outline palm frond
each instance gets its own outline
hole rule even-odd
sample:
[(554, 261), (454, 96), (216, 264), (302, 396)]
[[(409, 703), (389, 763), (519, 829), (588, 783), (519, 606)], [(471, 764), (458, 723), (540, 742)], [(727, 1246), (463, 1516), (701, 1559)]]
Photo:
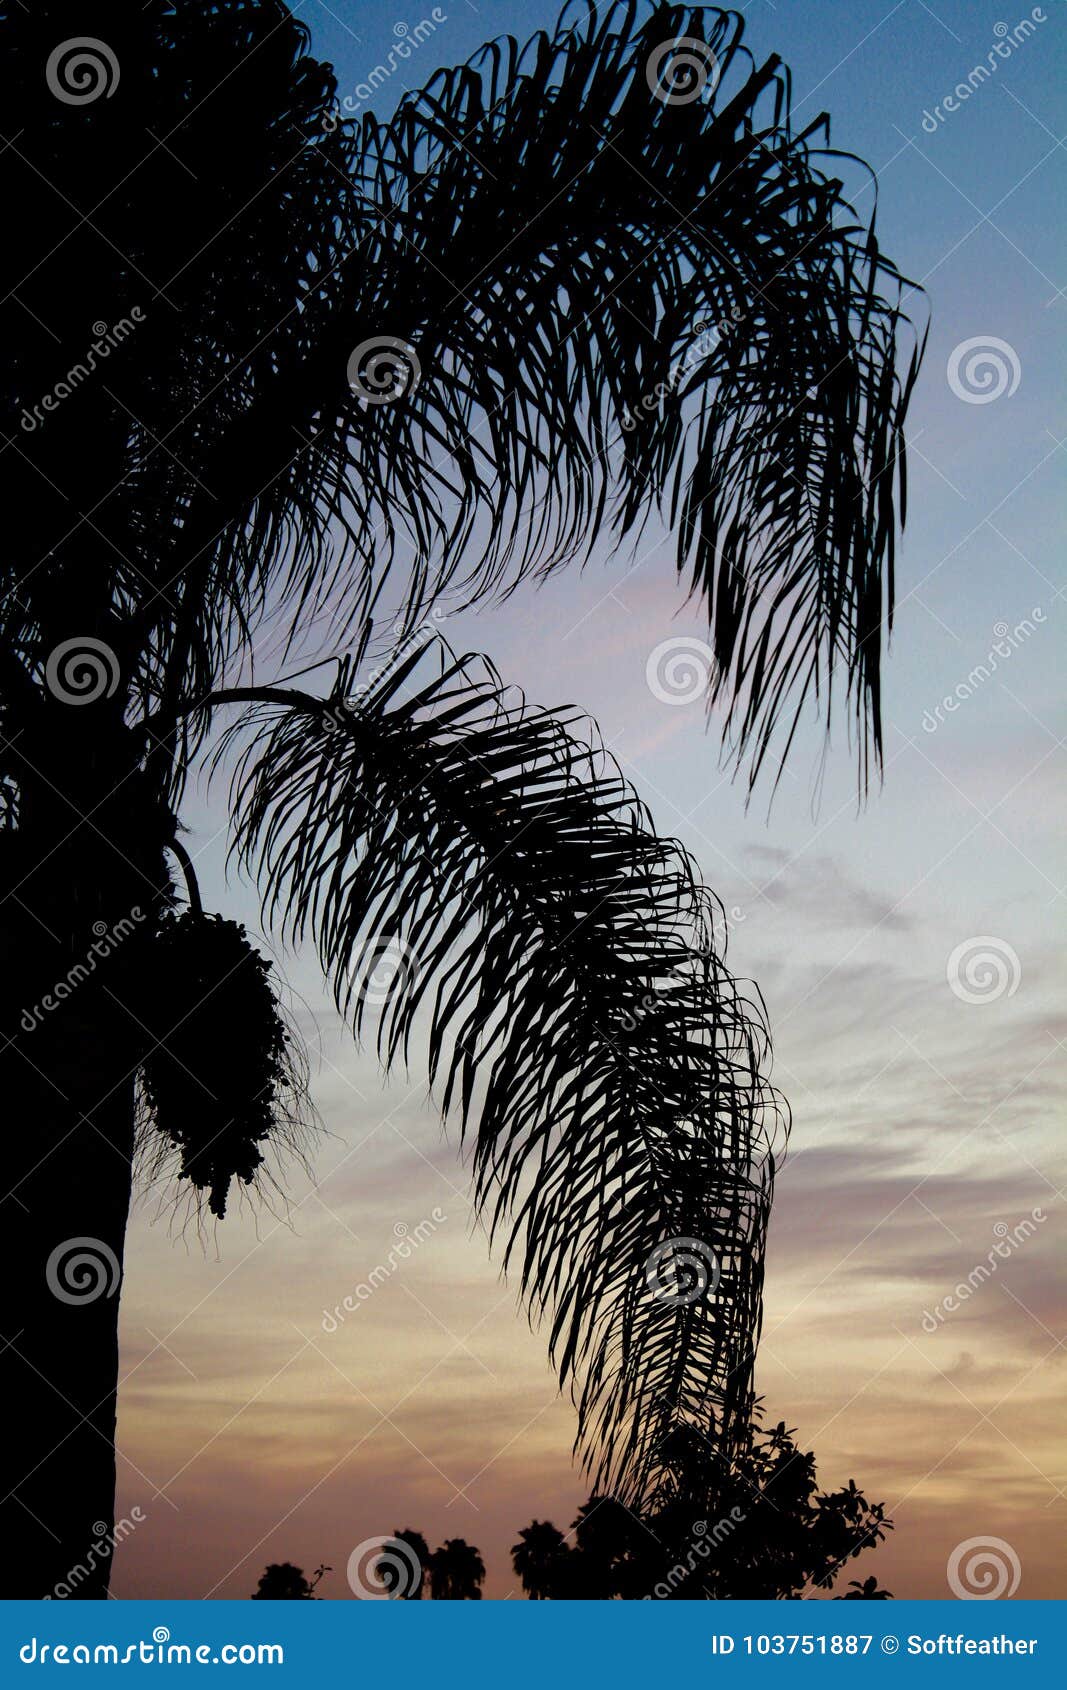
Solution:
[(259, 708), (233, 782), (238, 851), (262, 885), (267, 920), (277, 917), (295, 940), (311, 937), (357, 1031), (376, 1014), (378, 1050), (388, 1064), (405, 1054), (420, 1013), (427, 1020), (430, 1076), (472, 1140), (476, 1202), (494, 1236), (502, 1232), (531, 1316), (549, 1318), (552, 1355), (578, 1401), (580, 1441), (603, 1478), (638, 1494), (671, 1425), (716, 1411), (726, 1446), (746, 1424), (779, 1105), (764, 1076), (768, 1048), (760, 1005), (746, 998), (723, 964), (721, 914), (683, 849), (656, 836), (646, 811), (599, 744), (582, 739), (577, 718), (531, 708), (480, 658), (434, 660), (416, 650), (353, 702), (348, 664), (330, 700), (273, 693)]
[[(773, 56), (759, 65), (743, 45), (741, 17), (707, 8), (622, 1), (601, 8), (570, 5), (554, 35), (497, 42), (403, 101), (387, 125), (368, 115), (353, 134), (351, 254), (324, 285), (317, 344), (276, 415), (268, 392), (235, 441), (245, 477), (291, 457), (295, 412), (315, 445), (292, 471), (307, 478), (307, 504), (342, 527), (346, 543), (325, 588), (366, 612), (398, 551), (410, 575), (400, 592), (412, 625), (442, 593), (463, 604), (585, 554), (604, 530), (635, 541), (654, 512), (676, 529), (678, 574), (707, 602), (716, 666), (710, 701), (723, 706), (726, 734), (755, 777), (781, 729), (783, 756), (800, 711), (818, 703), (829, 727), (836, 696), (848, 698), (864, 779), (881, 750), (880, 660), (892, 613), (895, 527), (904, 514), (903, 421), (918, 359), (896, 271), (847, 197), (823, 118), (794, 133), (789, 116), (789, 77)], [(703, 95), (676, 103), (655, 81), (680, 40), (703, 68)]]

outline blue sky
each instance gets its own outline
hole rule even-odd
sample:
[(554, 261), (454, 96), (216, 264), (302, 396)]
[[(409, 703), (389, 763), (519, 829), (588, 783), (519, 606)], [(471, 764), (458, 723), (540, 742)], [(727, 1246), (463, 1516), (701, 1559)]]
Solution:
[[(701, 707), (657, 701), (645, 680), (649, 656), (665, 638), (702, 636), (702, 615), (675, 588), (668, 536), (649, 531), (636, 555), (607, 557), (461, 620), (453, 642), (483, 650), (538, 703), (587, 708), (664, 829), (690, 846), (732, 916), (731, 963), (762, 986), (776, 1038), (776, 1079), (792, 1102), (795, 1123), (772, 1226), (760, 1389), (817, 1453), (827, 1483), (854, 1477), (896, 1508), (897, 1534), (872, 1565), (899, 1595), (944, 1596), (947, 1557), (960, 1540), (990, 1534), (1008, 1543), (1022, 1566), (1021, 1597), (1053, 1594), (1067, 1506), (1061, 1435), (1063, 1171), (1055, 1125), (1062, 1118), (1065, 1022), (1056, 987), (1056, 935), (1063, 922), (1063, 332), (1062, 145), (1067, 19), (1058, 3), (954, 112), (922, 122), (1031, 10), (924, 0), (757, 0), (744, 10), (753, 53), (778, 52), (792, 68), (796, 118), (832, 112), (834, 144), (864, 156), (879, 172), (879, 237), (903, 271), (927, 289), (931, 344), (910, 422), (910, 514), (899, 566), (899, 610), (888, 673), (886, 782), (857, 808), (853, 760), (838, 734), (817, 808), (812, 807), (822, 739), (813, 724), (771, 809), (725, 777)], [(347, 1595), (342, 1569), (354, 1543), (404, 1524), (481, 1543), (494, 1596), (510, 1593), (506, 1548), (534, 1513), (566, 1525), (583, 1491), (569, 1464), (571, 1411), (555, 1400), (539, 1337), (528, 1333), (469, 1219), (461, 1165), (413, 1076), (386, 1084), (338, 1025), (309, 956), (284, 960), (319, 1066), (315, 1091), (330, 1133), (315, 1156), (318, 1191), (295, 1173), (291, 1221), (229, 1220), (206, 1251), (175, 1241), (149, 1201), (135, 1222), (126, 1292), (122, 1500), (147, 1507), (141, 1554), (119, 1561), (117, 1594), (146, 1595), (181, 1534), (210, 1546), (179, 1594), (244, 1594), (267, 1559), (328, 1560), (338, 1569), (324, 1594)], [(304, 0), (315, 52), (336, 64), (341, 94), (354, 89), (433, 8)], [(500, 30), (525, 35), (555, 17), (548, 0), (445, 0), (444, 20), (379, 91), (377, 110)], [(317, 1322), (385, 1252), (396, 1225), (415, 1226), (440, 1205), (449, 1218), (366, 1312), (326, 1341)], [(206, 904), (255, 916), (251, 894), (223, 877), (225, 804), (219, 791), (191, 815)], [(1042, 1216), (975, 1294), (944, 1315), (944, 1296), (1036, 1209)], [(950, 988), (951, 958), (967, 948), (992, 954), (993, 985)], [(984, 403), (959, 347), (990, 348), (1004, 392)], [(975, 675), (998, 639), (1010, 649), (984, 679)]]

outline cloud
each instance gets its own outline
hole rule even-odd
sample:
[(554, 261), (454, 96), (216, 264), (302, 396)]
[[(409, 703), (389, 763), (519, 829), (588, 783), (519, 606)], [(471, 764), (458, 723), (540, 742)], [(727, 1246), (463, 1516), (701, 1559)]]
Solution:
[(794, 853), (776, 846), (753, 844), (748, 846), (743, 858), (759, 891), (752, 895), (778, 909), (787, 910), (796, 921), (825, 929), (866, 930), (879, 926), (895, 933), (912, 930), (918, 918), (899, 907), (901, 901), (864, 885), (837, 856), (802, 849)]

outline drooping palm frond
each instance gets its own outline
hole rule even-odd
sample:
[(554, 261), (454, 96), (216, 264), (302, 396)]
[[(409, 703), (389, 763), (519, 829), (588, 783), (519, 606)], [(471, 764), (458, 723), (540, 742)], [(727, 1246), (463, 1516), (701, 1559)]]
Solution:
[(472, 1138), (476, 1201), (494, 1234), (503, 1230), (531, 1315), (549, 1317), (552, 1353), (579, 1406), (579, 1439), (603, 1476), (637, 1494), (671, 1425), (716, 1410), (727, 1446), (745, 1421), (759, 1315), (763, 1240), (770, 1195), (777, 1102), (765, 1079), (766, 1038), (760, 1007), (744, 996), (723, 964), (720, 912), (683, 849), (656, 836), (647, 813), (605, 752), (579, 737), (577, 719), (533, 709), (503, 687), (485, 660), (447, 660), (427, 678), (425, 651), (413, 652), (353, 701), (347, 665), (330, 700), (270, 691), (256, 708), (257, 731), (239, 764), (232, 795), (239, 853), (261, 881), (267, 918), (316, 943), (342, 1009), (359, 1028), (377, 1014), (379, 1051), (388, 1063), (405, 1053), (420, 1012), (427, 1021), (431, 1077)]
[[(903, 422), (917, 361), (896, 269), (881, 255), (872, 224), (850, 206), (821, 118), (795, 133), (789, 119), (789, 78), (774, 56), (758, 64), (743, 45), (741, 18), (707, 8), (622, 1), (600, 8), (569, 5), (555, 34), (497, 42), (403, 101), (389, 124), (367, 115), (352, 136), (351, 252), (318, 290), (315, 348), (288, 380), (280, 407), (266, 390), (204, 476), (211, 487), (260, 486), (286, 463), (286, 477), (256, 500), (257, 521), (283, 524), (292, 474), (305, 478), (307, 504), (344, 526), (343, 580), (328, 572), (327, 592), (344, 584), (346, 610), (371, 603), (395, 550), (411, 574), (399, 592), (412, 623), (441, 591), (465, 602), (586, 551), (604, 529), (636, 538), (653, 511), (677, 528), (677, 569), (708, 605), (716, 669), (712, 694), (754, 779), (780, 727), (786, 748), (799, 711), (818, 699), (828, 722), (838, 692), (849, 698), (865, 780), (870, 752), (880, 755), (879, 662), (892, 611), (894, 529), (904, 513)], [(195, 493), (178, 550), (202, 548), (217, 517), (212, 497)], [(672, 82), (672, 65), (696, 60), (696, 99)], [(291, 464), (296, 417), (315, 445)]]
[[(742, 19), (700, 7), (623, 4), (570, 7), (555, 37), (487, 49), (469, 68), (436, 78), (383, 129), (368, 118), (361, 137), (371, 297), (361, 300), (361, 324), (407, 336), (422, 371), (418, 386), (395, 403), (348, 410), (354, 543), (408, 511), (419, 558), (436, 542), (444, 556), (431, 590), (460, 566), (471, 589), (472, 521), (481, 506), (492, 522), (475, 581), (507, 579), (507, 563), (554, 565), (593, 537), (610, 510), (625, 533), (662, 500), (678, 529), (678, 567), (709, 600), (720, 698), (733, 705), (739, 740), (759, 754), (787, 709), (823, 684), (828, 711), (835, 666), (854, 684), (857, 721), (870, 717), (877, 748), (879, 655), (892, 597), (892, 553), (903, 412), (915, 365), (898, 373), (898, 279), (815, 149), (822, 120), (794, 135), (788, 121), (788, 80), (773, 57), (758, 67), (741, 45)], [(680, 39), (705, 91), (678, 104), (651, 83)]]

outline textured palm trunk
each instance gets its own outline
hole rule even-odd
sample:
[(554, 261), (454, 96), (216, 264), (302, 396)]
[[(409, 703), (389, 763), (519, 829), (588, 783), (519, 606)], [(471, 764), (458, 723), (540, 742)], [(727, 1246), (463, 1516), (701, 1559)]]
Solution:
[(0, 1104), (2, 1111), (0, 1389), (5, 1425), (0, 1462), (0, 1596), (104, 1598), (108, 1589), (114, 1505), (119, 1296), (134, 1144), (134, 1077), (144, 1047), (138, 1007), (164, 873), (159, 816), (122, 721), (94, 710), (55, 711), (20, 737), (24, 758), (17, 827), (0, 836)]

